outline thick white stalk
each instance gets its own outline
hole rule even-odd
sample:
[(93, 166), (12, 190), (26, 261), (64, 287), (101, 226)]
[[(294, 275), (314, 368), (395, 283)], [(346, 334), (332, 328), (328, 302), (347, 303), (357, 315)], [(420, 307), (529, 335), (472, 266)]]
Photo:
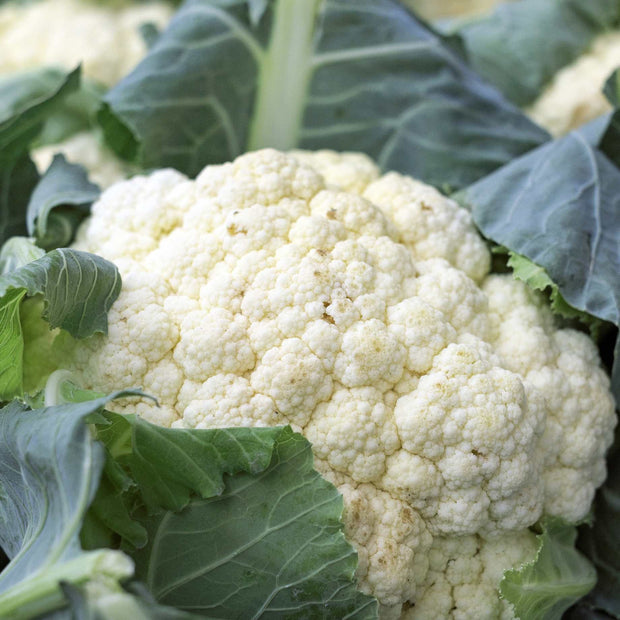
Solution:
[(260, 68), (258, 89), (254, 114), (247, 150), (270, 147), (286, 150), (295, 147), (302, 122), (308, 86), (312, 73), (313, 39), (317, 13), (322, 0), (277, 0), (275, 4), (273, 24), (269, 47)]

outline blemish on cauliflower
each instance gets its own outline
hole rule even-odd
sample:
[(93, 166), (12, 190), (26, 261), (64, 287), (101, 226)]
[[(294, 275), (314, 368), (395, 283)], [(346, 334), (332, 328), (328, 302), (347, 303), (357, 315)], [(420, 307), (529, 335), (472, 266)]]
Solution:
[(605, 473), (604, 454), (612, 439), (615, 420), (608, 379), (600, 368), (593, 344), (583, 335), (557, 328), (542, 299), (508, 276), (489, 275), (489, 254), (466, 211), (428, 186), (393, 172), (383, 175), (361, 154), (309, 153), (294, 156), (264, 149), (223, 165), (207, 167), (194, 182), (171, 170), (120, 182), (105, 192), (78, 233), (76, 247), (116, 261), (126, 283), (110, 314), (110, 335), (64, 346), (65, 363), (86, 386), (101, 390), (140, 386), (159, 397), (161, 409), (145, 400), (138, 413), (160, 424), (188, 427), (262, 426), (289, 423), (312, 441), (319, 468), (344, 494), (346, 532), (358, 549), (360, 586), (380, 599), (384, 617), (398, 617), (406, 601), (408, 618), (440, 617), (427, 610), (457, 608), (462, 618), (479, 604), (488, 617), (509, 617), (497, 594), (499, 567), (508, 568), (523, 557), (516, 552), (492, 554), (499, 540), (530, 540), (529, 527), (545, 514), (575, 520), (584, 516)]

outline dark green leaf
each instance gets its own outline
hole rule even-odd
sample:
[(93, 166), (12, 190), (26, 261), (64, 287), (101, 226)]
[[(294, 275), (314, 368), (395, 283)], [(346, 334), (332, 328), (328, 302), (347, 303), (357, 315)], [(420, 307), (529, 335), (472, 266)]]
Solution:
[(26, 234), (26, 210), (29, 198), (39, 178), (36, 168), (27, 153), (27, 149), (40, 133), (44, 124), (57, 110), (64, 99), (79, 88), (80, 72), (79, 68), (68, 74), (54, 70), (41, 70), (0, 78), (0, 244), (12, 236)]
[(37, 239), (37, 244), (46, 249), (67, 246), (72, 241), (77, 225), (89, 214), (90, 206), (100, 195), (100, 188), (89, 181), (85, 170), (79, 165), (68, 163), (61, 154), (54, 156), (52, 163), (35, 188), (28, 203), (27, 218), (28, 233)]
[(619, 81), (620, 71), (615, 71), (608, 80), (604, 88), (604, 92), (607, 98), (616, 109), (611, 115), (606, 124), (605, 129), (599, 143), (600, 149), (620, 168), (620, 110), (618, 110), (620, 98), (620, 85)]
[(567, 302), (575, 308), (617, 325), (620, 319), (620, 251), (617, 241), (620, 236), (620, 171), (601, 153), (594, 148), (576, 131), (562, 139), (552, 142), (520, 158), (465, 190), (458, 198), (471, 208), (477, 225), (488, 238), (529, 259), (544, 269)]
[(620, 73), (617, 69), (612, 74), (607, 80), (604, 86), (603, 92), (610, 103), (615, 107), (619, 107), (620, 101), (620, 85), (619, 81)]
[(30, 195), (39, 180), (39, 176), (36, 167), (26, 153), (17, 158), (3, 163), (0, 158), (0, 245), (13, 236), (23, 236), (27, 234), (26, 221), (26, 211)]
[(598, 574), (598, 579), (596, 587), (588, 597), (587, 601), (596, 608), (607, 612), (616, 618), (620, 618), (620, 600), (618, 596), (620, 589), (620, 451), (616, 450), (608, 461), (608, 479), (595, 498), (593, 527), (583, 526), (580, 533), (579, 546), (594, 563)]
[(459, 30), (473, 68), (496, 86), (507, 98), (521, 106), (527, 105), (535, 99), (558, 70), (572, 62), (588, 48), (595, 37), (618, 26), (620, 22), (620, 4), (615, 0), (550, 0), (522, 0), (500, 4), (494, 12), (477, 20), (465, 23)]
[(37, 145), (53, 144), (62, 141), (79, 132), (92, 129), (96, 124), (96, 116), (106, 89), (100, 85), (82, 77), (79, 89), (66, 97), (56, 108), (54, 112), (46, 121), (42, 131), (36, 140)]
[(33, 85), (20, 83), (23, 89), (16, 89), (15, 78), (21, 80), (21, 76), (0, 79), (0, 169), (24, 153), (30, 143), (37, 137), (45, 122), (57, 109), (62, 100), (70, 94), (78, 90), (80, 82), (80, 67), (67, 74), (60, 72), (45, 72), (37, 73), (41, 80)]
[(107, 313), (120, 292), (121, 282), (119, 273), (115, 266), (100, 257), (69, 249), (59, 249), (0, 277), (0, 398), (7, 400), (22, 393), (22, 366), (23, 344), (21, 324), (19, 320), (19, 305), (24, 296), (42, 295), (46, 303), (43, 315), (52, 328), (61, 327), (77, 338), (85, 338), (97, 332), (105, 333), (107, 329)]
[(311, 0), (295, 3), (278, 0), (249, 4), (244, 0), (188, 0), (141, 64), (107, 94), (100, 119), (109, 143), (122, 156), (148, 168), (171, 166), (193, 176), (208, 164), (230, 160), (245, 151), (263, 147), (351, 150), (366, 152), (384, 168), (402, 171), (441, 187), (462, 187), (548, 139), (547, 135), (475, 75), (435, 34), (423, 26), (403, 7), (388, 0)]
[(563, 612), (591, 590), (596, 582), (596, 572), (588, 560), (575, 549), (575, 541), (578, 532), (575, 527), (563, 523), (556, 519), (548, 519), (542, 525), (543, 530), (539, 537), (539, 549), (535, 559), (521, 567), (507, 571), (500, 584), (500, 595), (513, 605), (516, 617), (529, 620), (561, 620)]

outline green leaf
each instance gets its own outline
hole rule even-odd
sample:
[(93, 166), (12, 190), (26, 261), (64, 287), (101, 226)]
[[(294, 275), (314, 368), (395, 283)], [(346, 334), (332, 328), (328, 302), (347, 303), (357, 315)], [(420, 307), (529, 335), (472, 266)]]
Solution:
[(106, 586), (132, 575), (132, 562), (118, 551), (102, 550), (84, 553), (79, 545), (79, 534), (82, 520), (95, 494), (104, 460), (104, 451), (94, 440), (84, 418), (100, 410), (112, 399), (123, 394), (115, 394), (105, 398), (87, 402), (29, 411), (21, 404), (14, 402), (0, 410), (0, 469), (2, 476), (0, 499), (0, 544), (11, 560), (0, 576), (0, 617), (17, 620), (34, 617), (64, 606), (65, 600), (59, 584), (62, 580), (79, 585), (93, 579)]
[(542, 525), (542, 533), (538, 536), (539, 548), (535, 559), (521, 567), (506, 571), (500, 585), (501, 596), (513, 605), (516, 617), (529, 620), (560, 620), (564, 612), (574, 603), (589, 592), (596, 584), (596, 572), (590, 562), (575, 549), (576, 528), (557, 519), (547, 519)]
[(385, 169), (402, 171), (438, 186), (461, 188), (548, 139), (548, 135), (485, 83), (431, 31), (403, 7), (389, 0), (273, 0), (266, 2), (190, 0), (184, 4), (137, 68), (108, 92), (99, 118), (108, 141), (118, 154), (147, 168), (173, 167), (193, 176), (207, 164), (227, 161), (248, 150), (266, 147), (365, 151)]
[(603, 92), (610, 104), (616, 108), (619, 106), (620, 100), (620, 84), (619, 79), (620, 75), (620, 71), (616, 70), (610, 76), (607, 80), (603, 88)]
[(136, 562), (136, 573), (159, 603), (206, 616), (219, 618), (282, 617), (304, 617), (377, 618), (377, 601), (356, 591), (354, 577), (357, 556), (344, 537), (340, 520), (343, 507), (339, 492), (313, 469), (310, 443), (289, 428), (167, 429), (152, 425), (137, 417), (106, 413), (108, 424), (97, 424), (97, 437), (105, 444), (109, 456), (124, 469), (137, 486), (129, 488), (124, 496), (107, 496), (107, 506), (124, 501), (124, 507), (134, 506), (130, 516), (148, 532), (146, 545), (136, 545), (122, 535), (114, 519), (101, 520), (98, 527), (123, 537), (123, 547)]
[(125, 466), (138, 485), (146, 507), (150, 512), (162, 509), (179, 510), (188, 504), (191, 494), (197, 494), (202, 498), (220, 494), (225, 486), (223, 475), (246, 471), (254, 474), (264, 470), (270, 462), (274, 444), (283, 431), (279, 428), (271, 429), (242, 428), (233, 431), (224, 429), (200, 430), (167, 429), (146, 422), (139, 417), (108, 414), (109, 424), (98, 427), (98, 437), (108, 449), (112, 457)]
[(36, 142), (37, 146), (57, 143), (67, 139), (78, 132), (90, 130), (96, 127), (96, 117), (106, 88), (97, 83), (82, 77), (78, 90), (66, 96), (46, 121), (41, 133), (37, 138)]
[[(477, 226), (485, 236), (531, 262), (528, 267), (537, 266), (541, 271), (528, 274), (524, 262), (517, 259), (519, 276), (535, 284), (535, 289), (551, 285), (556, 310), (565, 315), (573, 314), (573, 309), (617, 326), (620, 320), (620, 247), (617, 241), (620, 237), (620, 170), (599, 150), (594, 147), (583, 131), (575, 131), (565, 137), (549, 143), (521, 157), (457, 194), (455, 198), (472, 211)], [(612, 392), (620, 400), (620, 351), (617, 345), (612, 370)]]
[(542, 267), (537, 265), (529, 259), (513, 252), (509, 252), (507, 264), (513, 271), (514, 277), (525, 282), (531, 289), (549, 292), (551, 307), (555, 314), (567, 319), (577, 319), (589, 328), (592, 337), (596, 340), (601, 327), (601, 321), (589, 314), (572, 307), (563, 298), (557, 286)]
[(85, 170), (79, 165), (68, 163), (62, 154), (57, 154), (34, 190), (29, 201), (27, 213), (27, 221), (28, 233), (36, 238), (39, 245), (47, 250), (69, 245), (80, 222), (89, 214), (91, 204), (100, 196), (100, 188), (89, 181)]
[(45, 254), (45, 251), (36, 245), (33, 239), (26, 237), (12, 237), (2, 245), (0, 249), (0, 275), (4, 275), (8, 273), (16, 270), (31, 262), (40, 258)]
[(2, 161), (0, 155), (0, 245), (13, 236), (27, 236), (26, 220), (25, 216), (29, 198), (39, 179), (36, 167), (28, 155), (23, 155), (10, 161)]
[(100, 257), (69, 249), (59, 249), (0, 277), (0, 398), (6, 400), (22, 394), (23, 388), (22, 382), (23, 374), (22, 358), (24, 345), (19, 314), (20, 301), (26, 296), (42, 295), (45, 302), (43, 317), (52, 328), (61, 327), (77, 338), (85, 338), (97, 332), (105, 333), (107, 329), (107, 313), (120, 292), (121, 282), (119, 273), (115, 266)]
[(601, 609), (616, 618), (620, 618), (620, 600), (618, 596), (620, 588), (620, 453), (617, 449), (608, 461), (609, 477), (596, 496), (593, 508), (593, 520), (592, 527), (583, 526), (580, 533), (579, 546), (594, 564), (598, 574), (598, 580), (595, 588), (586, 599), (587, 603), (596, 609)]
[(227, 479), (225, 490), (216, 497), (194, 500), (180, 513), (158, 513), (144, 520), (150, 537), (148, 545), (134, 554), (137, 576), (142, 579), (158, 601), (178, 608), (223, 618), (256, 617), (321, 617), (327, 608), (331, 618), (377, 618), (377, 602), (356, 591), (353, 581), (357, 560), (355, 553), (344, 537), (340, 521), (343, 505), (338, 491), (313, 469), (310, 445), (303, 437), (285, 429), (277, 440), (270, 466), (261, 475), (239, 474)]
[(32, 72), (0, 77), (0, 245), (12, 236), (23, 236), (27, 234), (26, 229), (25, 216), (29, 198), (39, 178), (36, 168), (27, 153), (28, 148), (40, 133), (45, 123), (58, 109), (64, 99), (79, 88), (80, 72), (79, 68), (68, 74), (55, 70), (38, 70)]
[(576, 131), (565, 137), (547, 144), (518, 159), (473, 185), (457, 196), (460, 201), (471, 209), (476, 223), (484, 235), (514, 252), (524, 256), (544, 269), (568, 304), (577, 309), (617, 325), (620, 320), (620, 251), (617, 241), (620, 236), (620, 171), (600, 152), (594, 148)]
[(492, 83), (510, 100), (521, 106), (527, 105), (539, 96), (546, 85), (559, 69), (571, 63), (587, 49), (598, 35), (618, 27), (620, 20), (620, 4), (615, 0), (554, 0), (550, 1), (532, 0), (502, 3), (494, 12), (477, 20), (468, 22), (457, 29), (462, 38), (471, 64), (476, 71)]
[(606, 82), (604, 89), (604, 93), (609, 101), (615, 109), (607, 121), (605, 126), (605, 130), (600, 139), (599, 146), (602, 151), (620, 168), (620, 112), (619, 108), (620, 92), (620, 85), (619, 81), (620, 75), (620, 71), (615, 71)]
[(70, 94), (78, 90), (80, 82), (80, 67), (67, 74), (59, 71), (44, 71), (34, 73), (37, 79), (32, 82), (24, 82), (22, 74), (0, 79), (0, 168), (20, 156), (37, 136), (48, 118), (55, 112), (62, 101)]

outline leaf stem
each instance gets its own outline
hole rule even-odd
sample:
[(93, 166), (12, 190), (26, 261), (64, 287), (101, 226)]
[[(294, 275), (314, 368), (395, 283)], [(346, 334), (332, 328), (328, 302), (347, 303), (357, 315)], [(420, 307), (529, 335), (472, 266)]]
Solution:
[(60, 585), (61, 582), (69, 582), (75, 585), (82, 585), (92, 580), (100, 582), (105, 586), (107, 581), (110, 586), (133, 575), (133, 562), (122, 552), (105, 549), (86, 553), (26, 580), (22, 581), (0, 594), (0, 617), (15, 620), (29, 620), (66, 606), (66, 601)]
[(302, 122), (308, 86), (312, 73), (313, 40), (317, 13), (322, 0), (278, 0), (275, 4), (271, 38), (271, 42), (260, 68), (259, 84), (254, 115), (248, 145), (249, 150), (270, 147), (286, 150), (295, 147)]

